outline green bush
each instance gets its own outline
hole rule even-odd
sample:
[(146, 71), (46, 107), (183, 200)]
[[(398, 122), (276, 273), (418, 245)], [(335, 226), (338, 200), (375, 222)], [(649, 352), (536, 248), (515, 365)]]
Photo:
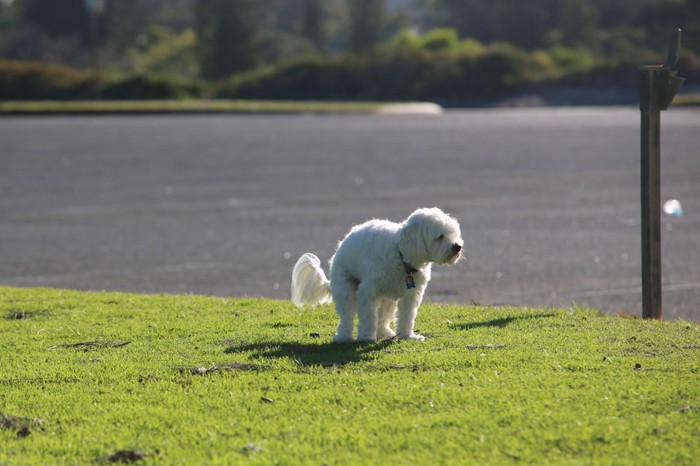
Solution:
[(141, 74), (148, 73), (171, 74), (189, 78), (196, 77), (199, 73), (199, 66), (195, 55), (196, 37), (195, 32), (190, 28), (178, 33), (161, 26), (152, 26), (147, 32), (144, 46), (134, 45), (126, 51), (126, 62), (124, 68), (131, 72)]
[(420, 44), (425, 50), (436, 51), (455, 50), (458, 46), (460, 41), (456, 30), (452, 28), (436, 28), (431, 30), (420, 38)]
[(111, 100), (143, 100), (176, 99), (200, 97), (203, 92), (203, 85), (194, 82), (179, 80), (171, 77), (142, 75), (135, 75), (127, 77), (115, 79), (102, 84), (100, 88), (99, 94), (101, 98)]
[(349, 56), (344, 59), (332, 58), (325, 59), (315, 58), (306, 58), (234, 77), (220, 86), (217, 97), (259, 99), (320, 100), (332, 99), (339, 100), (371, 100), (377, 93), (377, 86), (373, 84), (369, 78), (369, 61), (355, 56)]
[(581, 49), (577, 49), (561, 46), (556, 46), (549, 49), (548, 54), (554, 64), (558, 66), (559, 68), (567, 70), (584, 70), (592, 68), (594, 64), (594, 57), (588, 52)]
[(45, 64), (37, 62), (0, 61), (0, 100), (74, 100), (97, 99), (129, 100), (152, 99), (175, 99), (200, 97), (204, 92), (204, 85), (195, 81), (188, 81), (166, 76), (140, 74), (123, 77), (106, 78), (103, 74), (98, 75), (73, 69), (64, 65)]
[(388, 48), (398, 52), (410, 50), (416, 50), (420, 48), (420, 39), (410, 28), (404, 28), (394, 35), (387, 45)]
[(519, 50), (507, 44), (498, 44), (490, 49), (488, 53), (483, 54), (477, 58), (475, 71), (481, 79), (479, 86), (484, 93), (494, 95), (514, 90), (533, 81), (536, 77), (537, 73), (543, 71), (533, 55)]
[(688, 82), (696, 82), (700, 81), (700, 55), (691, 50), (683, 50), (676, 68), (678, 69), (680, 76), (685, 77)]
[(532, 54), (525, 53), (514, 48), (500, 45), (486, 49), (481, 54), (471, 55), (456, 53), (434, 53), (423, 49), (393, 48), (364, 55), (355, 55), (325, 59), (318, 58), (304, 59), (278, 66), (237, 76), (221, 84), (216, 97), (257, 99), (322, 100), (328, 99), (343, 100), (430, 100), (446, 104), (459, 103), (488, 96), (495, 96), (514, 90), (531, 82), (546, 70), (546, 66)]
[(462, 40), (458, 43), (456, 48), (456, 52), (463, 55), (476, 55), (484, 52), (485, 48), (483, 44), (477, 40), (472, 38), (467, 38)]
[(387, 50), (396, 53), (416, 52), (420, 50), (446, 54), (476, 55), (484, 52), (485, 48), (478, 40), (472, 38), (468, 38), (460, 40), (456, 30), (452, 28), (436, 28), (429, 31), (425, 34), (421, 36), (416, 35), (411, 29), (404, 28), (397, 33), (386, 46)]
[(76, 70), (67, 66), (34, 62), (10, 61), (0, 61), (0, 99), (5, 100), (63, 100), (87, 98), (93, 94), (97, 78), (90, 74)]

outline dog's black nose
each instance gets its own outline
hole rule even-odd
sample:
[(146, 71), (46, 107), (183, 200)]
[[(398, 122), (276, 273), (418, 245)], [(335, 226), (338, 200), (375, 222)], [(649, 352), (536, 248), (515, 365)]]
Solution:
[(462, 245), (456, 243), (452, 245), (452, 250), (456, 253), (460, 252), (462, 248)]

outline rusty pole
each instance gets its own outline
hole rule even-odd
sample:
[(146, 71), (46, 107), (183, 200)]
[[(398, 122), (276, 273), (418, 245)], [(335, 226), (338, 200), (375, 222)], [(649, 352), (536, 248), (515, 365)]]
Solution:
[(641, 153), (641, 209), (642, 231), (642, 314), (644, 318), (662, 319), (661, 252), (660, 153), (660, 111), (667, 109), (684, 80), (676, 75), (671, 69), (678, 62), (681, 37), (681, 30), (677, 28), (672, 37), (666, 64), (640, 67)]

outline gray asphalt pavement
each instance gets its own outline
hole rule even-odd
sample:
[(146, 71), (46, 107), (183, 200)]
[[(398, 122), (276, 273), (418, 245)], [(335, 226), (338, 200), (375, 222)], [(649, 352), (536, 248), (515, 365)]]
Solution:
[[(465, 303), (595, 307), (606, 312), (640, 313), (639, 112), (633, 108), (536, 109), (455, 111), (439, 116), (358, 115), (252, 116), (241, 115), (52, 117), (0, 118), (0, 284), (161, 293), (192, 293), (228, 296), (259, 296), (288, 299), (291, 267), (301, 253), (312, 250), (325, 262), (350, 226), (374, 217), (402, 220), (416, 207), (439, 206), (461, 220), (468, 260), (453, 267), (436, 266), (426, 300)], [(663, 218), (664, 315), (700, 319), (700, 110), (672, 109), (662, 115), (662, 198), (681, 200), (683, 216)]]

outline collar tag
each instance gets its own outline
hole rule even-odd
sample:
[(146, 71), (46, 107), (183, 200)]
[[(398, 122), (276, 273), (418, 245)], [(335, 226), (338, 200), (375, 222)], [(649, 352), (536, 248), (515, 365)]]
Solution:
[(411, 275), (407, 275), (406, 280), (406, 289), (412, 289), (416, 287), (414, 279)]
[(418, 269), (414, 268), (410, 264), (406, 262), (400, 250), (398, 250), (399, 255), (405, 270), (406, 274), (406, 289), (412, 289), (416, 288), (415, 281), (412, 274), (418, 272)]

